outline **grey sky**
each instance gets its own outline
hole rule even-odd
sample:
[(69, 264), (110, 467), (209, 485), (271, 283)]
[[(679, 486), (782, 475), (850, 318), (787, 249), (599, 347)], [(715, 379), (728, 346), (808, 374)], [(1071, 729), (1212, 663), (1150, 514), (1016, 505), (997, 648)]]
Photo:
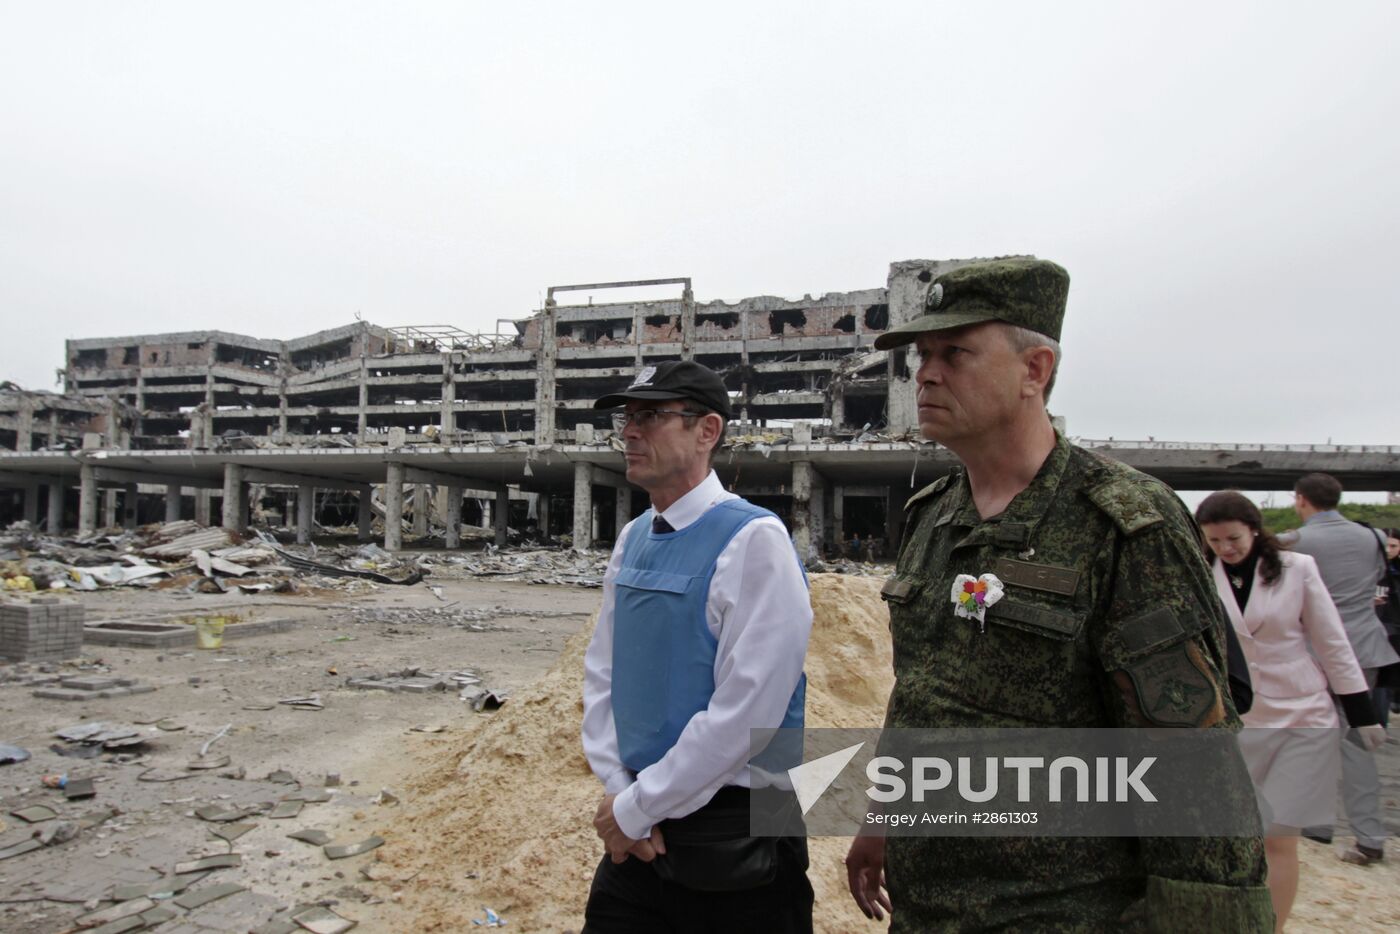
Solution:
[(214, 328), (285, 338), (363, 318), (385, 325), (440, 323), (491, 331), (496, 318), (528, 316), (551, 283), (691, 275), (699, 300), (879, 287), (892, 260), (1030, 252), (1062, 262), (1073, 277), (1056, 406), (1076, 435), (1173, 440), (1400, 443), (1394, 396), (1397, 226), (1400, 222), (1400, 72), (1393, 59), (1400, 9), (1396, 4), (1199, 3), (709, 3), (691, 13), (666, 4), (266, 3), (0, 3), (0, 378), (49, 389), (67, 337)]

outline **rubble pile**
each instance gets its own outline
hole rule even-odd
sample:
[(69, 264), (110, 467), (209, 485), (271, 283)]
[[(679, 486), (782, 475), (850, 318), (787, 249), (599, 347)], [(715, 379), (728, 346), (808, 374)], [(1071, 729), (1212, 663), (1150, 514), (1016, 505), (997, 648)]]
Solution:
[(207, 528), (186, 520), (150, 525), (117, 534), (99, 533), (78, 537), (50, 536), (35, 531), (25, 523), (16, 523), (0, 535), (0, 576), (9, 592), (66, 590), (87, 591), (130, 586), (197, 593), (297, 593), (309, 590), (365, 591), (375, 584), (414, 584), (426, 573), (413, 562), (401, 560), (373, 544), (332, 551), (336, 562), (317, 561), (314, 545), (303, 551), (279, 545), (271, 536), (257, 533), (246, 539), (221, 528)]
[(444, 577), (491, 577), (506, 581), (520, 581), (538, 584), (555, 584), (597, 588), (601, 586), (609, 555), (602, 551), (581, 552), (569, 550), (536, 549), (505, 551), (488, 544), (481, 552), (438, 554), (424, 557), (424, 563), (429, 564)]

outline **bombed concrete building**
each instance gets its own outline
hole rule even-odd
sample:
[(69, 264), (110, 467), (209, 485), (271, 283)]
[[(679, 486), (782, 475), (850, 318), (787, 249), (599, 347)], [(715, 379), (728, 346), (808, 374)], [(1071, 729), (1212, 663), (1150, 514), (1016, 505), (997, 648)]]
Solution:
[[(0, 516), (81, 531), (183, 517), (240, 530), (252, 523), (291, 527), (304, 542), (320, 527), (352, 527), (360, 538), (382, 535), (386, 548), (401, 548), (406, 532), (458, 546), (462, 523), (486, 527), (503, 543), (511, 530), (547, 540), (568, 535), (576, 548), (607, 540), (647, 503), (626, 483), (610, 422), (591, 403), (650, 363), (693, 358), (723, 374), (735, 414), (716, 468), (726, 485), (784, 517), (804, 555), (844, 550), (856, 539), (876, 548), (897, 538), (904, 500), (954, 464), (948, 451), (918, 438), (912, 350), (874, 351), (878, 334), (921, 313), (933, 278), (969, 260), (894, 262), (882, 287), (791, 300), (767, 296), (697, 303), (688, 278), (553, 287), (534, 315), (497, 322), (497, 333), (471, 333), (449, 325), (385, 328), (362, 321), (286, 341), (210, 331), (70, 340), (63, 370), (65, 394), (0, 392), (0, 488)], [(1095, 442), (1109, 453), (1182, 487), (1287, 488), (1298, 474), (1314, 468), (1347, 472), (1349, 489), (1394, 489), (1400, 462), (1398, 449)], [(670, 298), (569, 305), (567, 297), (640, 286), (670, 290)]]

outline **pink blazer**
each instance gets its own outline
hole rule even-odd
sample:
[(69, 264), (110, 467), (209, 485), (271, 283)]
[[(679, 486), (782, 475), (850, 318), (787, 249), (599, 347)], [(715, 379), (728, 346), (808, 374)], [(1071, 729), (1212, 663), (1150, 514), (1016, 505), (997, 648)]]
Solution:
[[(1311, 555), (1285, 552), (1280, 555), (1284, 571), (1273, 585), (1266, 585), (1257, 571), (1245, 613), (1241, 614), (1219, 558), (1212, 564), (1216, 585), (1247, 660), (1260, 716), (1275, 722), (1249, 723), (1254, 717), (1246, 717), (1246, 725), (1271, 726), (1328, 726), (1337, 724), (1334, 708), (1325, 693), (1350, 694), (1369, 690), (1341, 620)], [(1269, 709), (1293, 710), (1303, 722), (1276, 722)]]

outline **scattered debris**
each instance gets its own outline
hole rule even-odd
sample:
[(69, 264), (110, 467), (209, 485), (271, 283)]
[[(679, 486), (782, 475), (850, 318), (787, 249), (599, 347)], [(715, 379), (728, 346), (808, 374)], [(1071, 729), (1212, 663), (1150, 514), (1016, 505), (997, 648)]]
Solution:
[(211, 827), (210, 831), (213, 835), (231, 843), (257, 826), (253, 823), (226, 823), (219, 826)]
[(29, 751), (21, 747), (4, 743), (0, 743), (0, 765), (22, 762), (28, 760), (31, 756)]
[(479, 686), (469, 686), (462, 691), (459, 696), (461, 700), (470, 702), (476, 712), (499, 709), (508, 698), (507, 692), (493, 692)]
[(224, 736), (231, 728), (233, 724), (226, 724), (215, 733), (216, 734), (203, 744), (200, 749), (199, 754), (201, 758), (206, 756), (210, 748), (216, 741)]
[(499, 928), (506, 926), (507, 922), (491, 909), (483, 906), (485, 917), (484, 919), (473, 919), (471, 923), (475, 926)]
[(358, 673), (347, 677), (345, 683), (347, 687), (363, 690), (381, 690), (393, 693), (432, 693), (456, 690), (465, 685), (479, 684), (481, 679), (474, 670), (466, 669), (444, 672), (430, 671), (417, 667), (411, 667), (389, 672)]
[(297, 800), (291, 800), (285, 799), (278, 802), (266, 816), (270, 819), (285, 819), (297, 817), (304, 806), (304, 802)]
[(37, 832), (36, 839), (45, 846), (53, 846), (65, 843), (77, 837), (80, 829), (78, 825), (71, 821), (58, 821), (46, 826)]
[(328, 844), (324, 846), (325, 855), (330, 859), (335, 860), (360, 855), (375, 849), (384, 844), (384, 840), (378, 836), (370, 836), (364, 840), (351, 844)]
[(69, 800), (75, 800), (89, 798), (96, 795), (96, 789), (93, 778), (82, 778), (78, 779), (69, 779), (63, 789), (65, 798)]
[(356, 926), (357, 922), (345, 918), (325, 907), (316, 906), (295, 914), (292, 919), (299, 926), (316, 934), (342, 934)]
[(229, 765), (231, 761), (230, 756), (224, 755), (211, 758), (204, 758), (192, 760), (186, 764), (186, 769), (195, 770), (209, 770), (221, 768)]
[(189, 873), (228, 868), (236, 868), (241, 866), (241, 854), (235, 853), (229, 853), (204, 857), (200, 859), (179, 863), (174, 866), (174, 874), (179, 875)]
[(314, 710), (322, 710), (324, 706), (319, 693), (301, 697), (292, 697), (279, 700), (278, 704), (290, 706), (295, 709)]
[(9, 811), (11, 815), (28, 823), (37, 823), (57, 818), (57, 812), (44, 805), (35, 805)]
[(382, 806), (394, 806), (400, 803), (400, 798), (395, 794), (386, 788), (381, 788), (380, 792), (371, 801), (371, 803)]
[(287, 835), (289, 838), (308, 843), (315, 846), (323, 846), (331, 841), (332, 838), (330, 834), (324, 831), (316, 829), (303, 829)]
[(173, 899), (175, 904), (187, 910), (192, 910), (217, 900), (247, 890), (244, 886), (232, 883), (223, 883), (188, 892)]

